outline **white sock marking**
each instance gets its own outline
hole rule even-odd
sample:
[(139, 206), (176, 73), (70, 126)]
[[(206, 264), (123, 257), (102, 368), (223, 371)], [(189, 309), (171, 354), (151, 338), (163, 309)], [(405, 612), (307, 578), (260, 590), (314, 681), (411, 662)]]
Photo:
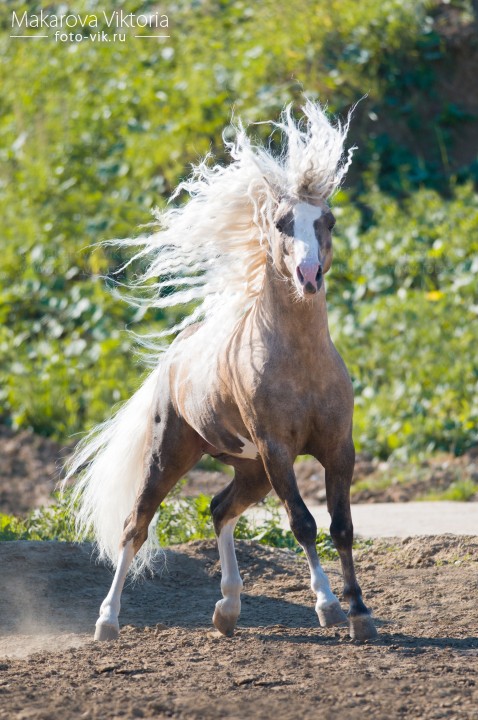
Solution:
[(315, 608), (317, 611), (338, 602), (338, 599), (332, 591), (326, 574), (322, 568), (318, 557), (315, 548), (308, 550), (304, 548), (308, 560), (311, 576), (311, 587), (316, 596), (317, 600)]
[(118, 563), (113, 581), (109, 592), (102, 604), (100, 608), (100, 614), (98, 619), (96, 625), (104, 625), (102, 624), (112, 625), (119, 628), (118, 618), (121, 605), (121, 595), (128, 570), (134, 557), (133, 541), (131, 540), (120, 550)]
[(237, 517), (225, 523), (218, 536), (218, 545), (221, 567), (222, 576), (221, 581), (221, 589), (224, 599), (219, 601), (215, 606), (219, 608), (222, 615), (237, 618), (240, 613), (241, 604), (240, 599), (240, 595), (243, 585), (240, 575), (235, 552), (234, 541), (234, 529), (238, 519)]

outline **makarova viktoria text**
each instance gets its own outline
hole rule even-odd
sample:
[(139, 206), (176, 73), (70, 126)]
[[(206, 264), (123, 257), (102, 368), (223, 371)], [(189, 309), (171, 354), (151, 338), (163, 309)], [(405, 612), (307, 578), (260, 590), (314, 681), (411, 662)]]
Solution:
[(26, 11), (19, 15), (13, 10), (12, 15), (12, 27), (25, 28), (97, 28), (105, 25), (109, 28), (131, 28), (138, 27), (165, 28), (169, 26), (168, 16), (157, 12), (142, 14), (126, 13), (122, 10), (116, 10), (110, 13), (103, 12), (99, 15), (93, 14), (60, 14), (48, 13), (41, 10), (39, 14), (30, 14)]

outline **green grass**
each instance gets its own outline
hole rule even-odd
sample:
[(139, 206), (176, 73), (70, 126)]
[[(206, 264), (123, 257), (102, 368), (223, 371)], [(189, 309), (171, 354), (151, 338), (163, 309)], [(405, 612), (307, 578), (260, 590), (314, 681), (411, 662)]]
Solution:
[(419, 498), (421, 501), (453, 501), (457, 502), (464, 501), (470, 501), (478, 492), (478, 484), (469, 479), (454, 481), (445, 491), (433, 491)]
[(469, 471), (458, 464), (447, 468), (447, 481), (449, 485), (444, 489), (434, 489), (426, 490), (427, 485), (444, 484), (442, 479), (437, 480), (433, 475), (444, 471), (439, 464), (433, 463), (433, 456), (422, 455), (421, 458), (415, 457), (413, 462), (398, 463), (392, 463), (383, 469), (379, 468), (370, 475), (354, 483), (351, 489), (352, 500), (360, 493), (366, 491), (375, 494), (382, 492), (393, 486), (405, 488), (411, 486), (413, 493), (413, 497), (408, 499), (432, 501), (470, 501), (478, 492), (478, 484), (469, 476)]
[[(175, 490), (161, 506), (156, 526), (156, 532), (161, 546), (169, 546), (202, 539), (213, 539), (215, 535), (209, 508), (212, 497), (202, 494), (194, 498), (181, 496), (181, 485)], [(59, 541), (77, 541), (73, 519), (68, 508), (68, 498), (57, 495), (55, 504), (35, 510), (23, 519), (0, 513), (0, 541), (26, 540)], [(265, 501), (266, 517), (260, 523), (243, 516), (239, 520), (234, 534), (237, 539), (254, 541), (267, 546), (288, 549), (298, 554), (303, 553), (291, 531), (282, 529), (280, 524), (279, 503), (272, 498)], [(334, 560), (339, 557), (328, 532), (319, 529), (317, 537), (317, 548), (319, 556), (322, 560)], [(83, 538), (88, 541), (93, 538)]]
[(392, 463), (383, 469), (379, 468), (369, 475), (354, 483), (351, 488), (352, 501), (354, 495), (362, 491), (379, 492), (383, 491), (393, 486), (405, 486), (421, 481), (425, 481), (432, 471), (427, 467), (421, 467), (418, 459), (414, 458), (412, 462), (400, 463)]
[(353, 501), (353, 496), (363, 491), (369, 491), (374, 492), (386, 490), (389, 487), (396, 482), (393, 474), (385, 473), (382, 475), (377, 475), (374, 473), (371, 477), (367, 477), (354, 483), (351, 488), (351, 497)]
[(45, 541), (49, 540), (74, 541), (76, 537), (74, 522), (69, 512), (67, 498), (57, 495), (55, 504), (34, 510), (28, 514), (26, 518), (20, 518), (5, 514), (0, 514), (0, 541), (25, 540)]

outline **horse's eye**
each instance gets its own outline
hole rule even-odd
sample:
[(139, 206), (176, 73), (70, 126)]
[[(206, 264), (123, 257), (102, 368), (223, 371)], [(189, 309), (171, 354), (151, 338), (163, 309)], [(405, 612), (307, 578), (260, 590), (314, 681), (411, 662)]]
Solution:
[(289, 236), (293, 236), (294, 228), (294, 220), (292, 212), (286, 212), (279, 217), (275, 224), (278, 231), (283, 234)]
[(331, 218), (328, 224), (329, 231), (332, 231), (336, 224), (336, 220), (335, 218)]

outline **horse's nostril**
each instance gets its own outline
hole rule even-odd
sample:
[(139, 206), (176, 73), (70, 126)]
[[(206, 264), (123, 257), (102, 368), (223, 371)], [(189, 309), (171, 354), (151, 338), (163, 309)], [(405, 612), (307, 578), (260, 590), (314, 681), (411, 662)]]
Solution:
[(304, 277), (299, 267), (297, 267), (297, 275), (300, 282), (302, 285), (304, 282)]

